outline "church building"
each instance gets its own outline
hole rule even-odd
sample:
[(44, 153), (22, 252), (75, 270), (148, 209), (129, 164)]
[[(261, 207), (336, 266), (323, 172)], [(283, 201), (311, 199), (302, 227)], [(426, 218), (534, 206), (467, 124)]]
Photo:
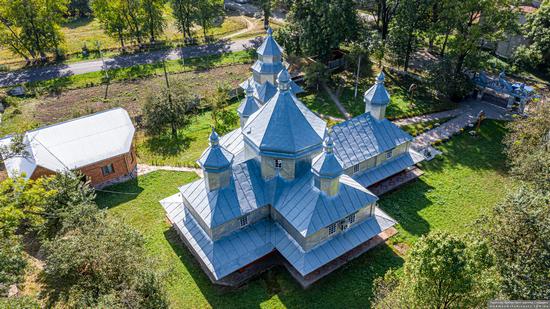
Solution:
[(215, 284), (235, 286), (274, 265), (283, 265), (302, 286), (306, 287), (391, 236), (396, 221), (377, 207), (378, 197), (367, 189), (371, 185), (406, 170), (422, 159), (409, 148), (412, 137), (385, 118), (385, 110), (391, 99), (384, 86), (384, 74), (379, 74), (375, 85), (365, 93), (365, 114), (328, 128), (326, 122), (304, 105), (295, 95), (303, 90), (294, 83), (282, 60), (282, 50), (269, 31), (258, 52), (258, 60), (252, 67), (252, 77), (242, 84), (247, 94), (238, 109), (241, 127), (220, 138), (214, 129), (209, 138), (210, 145), (197, 161), (204, 173), (204, 178), (179, 187), (179, 193), (160, 201), (169, 219), (185, 244), (197, 259), (205, 272)]

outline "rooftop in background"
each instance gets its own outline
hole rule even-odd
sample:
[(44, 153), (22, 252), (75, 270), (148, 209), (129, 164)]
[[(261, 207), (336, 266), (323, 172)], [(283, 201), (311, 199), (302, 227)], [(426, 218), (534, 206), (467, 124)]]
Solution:
[[(117, 108), (109, 110), (26, 132), (24, 140), (29, 157), (15, 157), (5, 161), (6, 168), (10, 177), (20, 173), (25, 173), (28, 179), (38, 165), (53, 172), (76, 169), (129, 152), (131, 147), (135, 130), (127, 111), (121, 108)], [(8, 145), (11, 141), (11, 135), (0, 140), (0, 145)]]

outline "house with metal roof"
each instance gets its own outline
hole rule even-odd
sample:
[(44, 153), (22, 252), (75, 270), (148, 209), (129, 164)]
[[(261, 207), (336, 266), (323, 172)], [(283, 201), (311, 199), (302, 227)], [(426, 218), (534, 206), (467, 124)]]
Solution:
[[(389, 177), (407, 170), (423, 158), (408, 147), (413, 138), (385, 118), (385, 110), (390, 101), (390, 97), (384, 86), (384, 74), (379, 74), (375, 85), (365, 93), (365, 113), (328, 129), (326, 122), (304, 105), (296, 96), (290, 75), (286, 68), (282, 68), (273, 84), (277, 89), (267, 102), (261, 104), (254, 95), (253, 85), (246, 83), (246, 95), (238, 109), (242, 127), (220, 138), (214, 129), (209, 137), (210, 144), (198, 161), (204, 172), (204, 178), (179, 187), (179, 193), (160, 201), (169, 219), (185, 244), (198, 260), (205, 272), (214, 283), (234, 286), (275, 264), (283, 264), (304, 288), (394, 234), (395, 221), (376, 206), (378, 198), (368, 187)], [(258, 54), (278, 54), (280, 49), (269, 33)]]
[[(9, 178), (21, 175), (27, 178), (35, 179), (47, 175), (70, 170), (79, 170), (89, 178), (92, 186), (99, 187), (125, 180), (135, 175), (137, 162), (133, 145), (133, 140), (135, 129), (126, 110), (117, 108), (105, 111), (25, 132), (24, 136), (25, 154), (8, 158), (4, 162)], [(12, 137), (8, 136), (0, 140), (0, 146), (7, 146), (11, 144)]]

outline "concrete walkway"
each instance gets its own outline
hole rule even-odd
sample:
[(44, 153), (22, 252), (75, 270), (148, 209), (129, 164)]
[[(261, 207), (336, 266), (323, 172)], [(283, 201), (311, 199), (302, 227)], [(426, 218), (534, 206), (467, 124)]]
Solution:
[(459, 116), (460, 114), (464, 112), (462, 108), (458, 108), (456, 109), (429, 114), (427, 114), (408, 118), (393, 120), (395, 121), (391, 121), (398, 126), (402, 126), (434, 120), (446, 118), (451, 118)]
[[(415, 139), (412, 145), (414, 149), (419, 150), (425, 149), (434, 143), (441, 140), (445, 140), (460, 132), (461, 129), (465, 128), (471, 124), (475, 125), (479, 113), (482, 109), (485, 114), (486, 118), (498, 120), (512, 120), (511, 116), (505, 109), (484, 101), (471, 101), (463, 102), (459, 108), (448, 113), (443, 113), (431, 114), (434, 115), (431, 119), (439, 119), (435, 116), (448, 117), (456, 112), (457, 116), (454, 118), (433, 129), (419, 135)], [(404, 119), (405, 124), (407, 119)]]
[(156, 171), (162, 170), (169, 171), (188, 172), (192, 172), (196, 173), (199, 177), (203, 178), (203, 173), (201, 169), (197, 168), (182, 167), (164, 166), (155, 166), (143, 164), (138, 164), (137, 167), (137, 172), (138, 176), (140, 176)]

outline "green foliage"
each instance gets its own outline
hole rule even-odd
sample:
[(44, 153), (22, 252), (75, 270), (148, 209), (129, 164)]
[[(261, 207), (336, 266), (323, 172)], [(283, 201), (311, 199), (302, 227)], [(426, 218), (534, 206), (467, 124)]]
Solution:
[(10, 285), (20, 282), (24, 273), (24, 270), (27, 264), (23, 253), (23, 247), (18, 236), (11, 235), (9, 236), (0, 238), (0, 296), (6, 292)]
[(149, 39), (151, 43), (154, 43), (159, 35), (163, 33), (166, 22), (164, 16), (164, 6), (167, 0), (142, 0), (141, 4), (143, 15), (143, 31), (149, 35)]
[(177, 26), (179, 31), (183, 34), (184, 40), (188, 38), (192, 38), (192, 28), (196, 14), (196, 2), (193, 0), (169, 0), (172, 8), (173, 16), (175, 18)]
[(90, 15), (92, 12), (90, 4), (90, 0), (70, 0), (68, 7), (68, 12), (71, 16), (76, 17), (82, 17)]
[[(338, 48), (341, 43), (352, 39), (356, 36), (358, 28), (358, 19), (354, 1), (350, 0), (295, 0), (292, 5), (288, 17), (288, 23), (280, 35), (290, 35), (291, 38), (283, 39), (282, 44), (287, 44), (290, 40), (290, 46), (285, 45), (285, 47), (294, 52), (298, 52), (308, 56), (317, 56), (323, 60), (327, 60), (333, 48)], [(291, 50), (294, 46), (299, 46), (299, 50)]]
[(502, 280), (502, 292), (511, 299), (550, 299), (550, 287), (549, 283), (550, 273), (550, 196), (547, 191), (536, 191), (527, 187), (523, 187), (508, 195), (504, 201), (497, 205), (479, 233), (487, 239), (496, 258), (496, 264)]
[(234, 109), (228, 108), (230, 88), (226, 85), (218, 85), (216, 91), (210, 96), (206, 100), (209, 107), (211, 111), (212, 120), (214, 127), (219, 134), (224, 134), (232, 130), (236, 126), (239, 119), (238, 115)]
[(49, 200), (55, 192), (45, 190), (45, 179), (31, 180), (27, 180), (22, 177), (8, 178), (0, 183), (0, 236), (7, 237), (15, 233), (15, 230), (21, 227), (28, 227), (33, 228), (43, 223), (42, 213)]
[(307, 88), (314, 88), (319, 89), (319, 85), (325, 82), (329, 79), (329, 73), (326, 66), (320, 62), (314, 62), (307, 65), (304, 69), (304, 82)]
[(550, 116), (550, 105), (541, 103), (537, 105), (533, 104), (529, 117), (519, 119), (509, 124), (509, 132), (504, 141), (508, 158), (508, 162), (512, 175), (523, 181), (529, 182), (535, 187), (546, 191), (550, 191)]
[(0, 145), (0, 162), (7, 160), (14, 157), (27, 157), (29, 154), (26, 149), (26, 145), (24, 141), (25, 137), (24, 134), (13, 134), (10, 141), (9, 145)]
[(63, 40), (63, 36), (59, 30), (60, 23), (64, 21), (64, 16), (67, 11), (68, 0), (51, 1), (49, 0), (0, 0), (0, 45), (7, 48), (14, 53), (19, 55), (29, 61), (29, 57), (42, 60), (46, 58), (47, 53), (55, 52), (59, 51), (60, 44)]
[(224, 0), (203, 0), (197, 2), (197, 22), (202, 26), (203, 34), (206, 41), (208, 29), (212, 27), (216, 19), (224, 15)]
[(434, 89), (452, 100), (456, 102), (460, 101), (473, 91), (473, 85), (470, 79), (466, 75), (462, 74), (456, 75), (453, 71), (453, 64), (451, 60), (447, 58), (444, 58), (440, 61), (432, 64), (429, 68), (428, 82), (432, 89)]
[(484, 305), (496, 295), (498, 280), (494, 268), (492, 257), (489, 253), (487, 245), (470, 239), (465, 239), (442, 232), (434, 232), (420, 238), (411, 249), (405, 264), (403, 277), (399, 280), (392, 274), (377, 282), (377, 289), (375, 293), (376, 306), (382, 308), (408, 307), (429, 308), (477, 308)]
[(410, 63), (410, 56), (420, 47), (422, 31), (425, 31), (428, 25), (428, 12), (430, 5), (429, 0), (402, 0), (397, 8), (397, 12), (390, 25), (389, 49), (394, 56), (394, 60), (407, 71)]
[(49, 239), (53, 238), (60, 232), (62, 228), (75, 227), (71, 224), (67, 225), (65, 220), (75, 220), (71, 218), (74, 216), (75, 208), (81, 205), (88, 205), (92, 203), (95, 197), (95, 190), (82, 180), (86, 177), (79, 172), (65, 172), (58, 173), (48, 178), (45, 184), (46, 189), (55, 193), (50, 198), (48, 202), (44, 207), (45, 221), (39, 228), (39, 232), (45, 237)]
[(32, 297), (28, 296), (22, 296), (20, 297), (0, 298), (0, 307), (4, 308), (15, 309), (38, 309), (41, 307), (40, 306), (37, 300)]
[(123, 49), (124, 49), (125, 45), (125, 39), (128, 34), (127, 31), (127, 23), (125, 19), (124, 13), (122, 10), (121, 2), (117, 0), (112, 1), (110, 0), (92, 0), (91, 4), (95, 15), (99, 21), (102, 27), (106, 34), (119, 40)]
[(64, 304), (70, 307), (88, 307), (92, 306), (103, 307), (140, 308), (168, 308), (168, 303), (157, 277), (148, 267), (148, 259), (144, 250), (142, 237), (130, 227), (115, 220), (108, 218), (104, 212), (97, 212), (96, 215), (99, 219), (71, 230), (61, 236), (44, 244), (46, 255), (46, 265), (44, 271), (44, 279), (47, 284), (51, 303)]
[(191, 116), (197, 108), (197, 101), (190, 93), (186, 85), (180, 83), (172, 85), (170, 88), (162, 88), (160, 91), (150, 94), (146, 100), (143, 110), (145, 125), (148, 132), (153, 135), (160, 135), (170, 128), (173, 139), (177, 138), (178, 129), (187, 127), (191, 122)]
[(534, 64), (543, 64), (550, 65), (550, 32), (547, 30), (550, 29), (550, 0), (544, 0), (538, 10), (531, 14), (527, 15), (527, 22), (523, 25), (523, 29), (527, 36), (533, 43), (528, 47), (524, 48), (530, 51), (522, 53), (531, 55), (530, 59), (535, 61)]

